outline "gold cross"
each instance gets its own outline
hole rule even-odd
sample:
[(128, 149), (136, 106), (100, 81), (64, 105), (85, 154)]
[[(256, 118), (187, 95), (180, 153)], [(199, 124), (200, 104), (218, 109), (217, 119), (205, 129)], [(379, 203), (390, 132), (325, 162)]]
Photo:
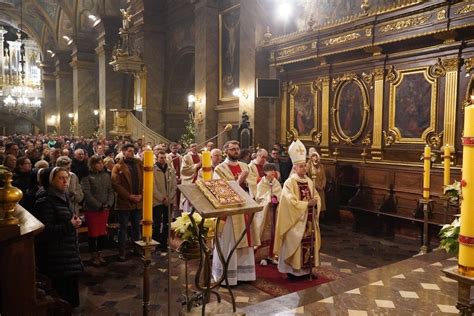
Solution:
[(300, 155), (304, 154), (305, 151), (303, 147), (299, 146), (297, 150), (296, 148), (296, 153), (297, 151)]

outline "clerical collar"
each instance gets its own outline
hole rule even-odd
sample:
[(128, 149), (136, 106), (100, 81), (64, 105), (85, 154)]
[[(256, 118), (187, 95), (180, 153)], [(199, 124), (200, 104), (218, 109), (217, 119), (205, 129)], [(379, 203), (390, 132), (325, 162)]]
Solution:
[(230, 164), (228, 165), (234, 166), (238, 165), (238, 159), (237, 161), (233, 161), (231, 160), (227, 157), (224, 162), (227, 164)]

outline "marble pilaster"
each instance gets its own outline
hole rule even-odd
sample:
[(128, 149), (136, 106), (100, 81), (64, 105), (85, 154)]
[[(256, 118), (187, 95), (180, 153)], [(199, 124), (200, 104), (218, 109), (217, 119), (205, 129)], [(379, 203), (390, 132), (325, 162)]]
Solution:
[(89, 137), (93, 135), (97, 122), (92, 110), (98, 109), (97, 70), (95, 60), (95, 54), (88, 52), (82, 52), (75, 49), (72, 55), (72, 60), (70, 64), (72, 68), (73, 78), (73, 101), (75, 134), (82, 136)]
[(218, 8), (216, 0), (200, 0), (195, 5), (195, 94), (198, 100), (195, 105), (195, 113), (197, 117), (202, 115), (203, 121), (197, 127), (196, 141), (199, 143), (217, 134), (217, 117), (216, 106), (218, 99), (218, 36), (219, 32), (218, 27)]
[(70, 135), (70, 121), (67, 114), (73, 112), (73, 85), (72, 72), (69, 63), (71, 59), (69, 52), (56, 52), (55, 74), (56, 84), (56, 105), (58, 128), (58, 134), (63, 135)]
[(120, 26), (120, 21), (114, 19), (102, 18), (102, 23), (103, 29), (99, 30), (98, 45), (95, 50), (97, 55), (99, 74), (98, 78), (99, 96), (99, 133), (106, 136), (113, 128), (113, 113), (110, 112), (110, 109), (119, 108), (123, 107), (122, 91), (123, 85), (123, 79), (124, 75), (118, 72), (115, 72), (109, 64), (111, 58), (113, 46), (118, 39), (117, 32)]
[(59, 114), (56, 104), (56, 79), (54, 73), (54, 66), (47, 64), (42, 67), (42, 74), (44, 94), (42, 109), (43, 114), (42, 116), (43, 124), (42, 128), (46, 133), (48, 130), (48, 125), (51, 125), (57, 127), (57, 120), (51, 121), (49, 120), (53, 115), (57, 118)]

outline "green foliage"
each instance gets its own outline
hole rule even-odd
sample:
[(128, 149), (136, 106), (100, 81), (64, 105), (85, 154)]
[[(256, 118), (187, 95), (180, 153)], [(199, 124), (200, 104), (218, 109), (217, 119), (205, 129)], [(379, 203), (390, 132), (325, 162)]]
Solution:
[(454, 181), (454, 183), (445, 187), (444, 190), (444, 194), (448, 199), (450, 203), (457, 205), (459, 205), (461, 200), (461, 183), (458, 181)]
[(440, 241), (440, 248), (445, 249), (449, 253), (453, 253), (457, 254), (459, 250), (459, 241), (458, 241), (460, 230), (460, 219), (455, 219), (451, 224), (447, 224), (443, 226), (439, 233)]
[(197, 131), (194, 119), (192, 114), (190, 114), (188, 120), (185, 121), (185, 130), (184, 134), (180, 136), (179, 143), (181, 143), (183, 147), (184, 148), (188, 148), (190, 144), (194, 142), (195, 140), (195, 136)]

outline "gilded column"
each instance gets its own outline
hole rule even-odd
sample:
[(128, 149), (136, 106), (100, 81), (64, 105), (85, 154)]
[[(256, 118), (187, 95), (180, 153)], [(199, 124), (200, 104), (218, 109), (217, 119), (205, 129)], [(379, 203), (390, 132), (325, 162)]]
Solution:
[(330, 119), (329, 115), (330, 107), (330, 82), (329, 77), (322, 77), (322, 111), (321, 115), (322, 121), (322, 126), (321, 133), (322, 131), (321, 150), (321, 157), (329, 157), (329, 123)]
[(280, 137), (280, 141), (282, 144), (286, 143), (287, 122), (287, 110), (288, 86), (287, 82), (283, 82), (282, 85), (281, 111), (281, 116)]
[(374, 72), (374, 103), (373, 126), (373, 136), (371, 149), (372, 155), (372, 159), (377, 160), (381, 160), (382, 156), (382, 133), (383, 111), (384, 82), (384, 68), (376, 68)]
[(444, 145), (448, 144), (454, 150), (455, 141), (456, 133), (456, 108), (458, 95), (457, 94), (458, 86), (459, 64), (459, 58), (449, 58), (442, 61), (443, 66), (446, 70), (445, 84), (444, 121)]

